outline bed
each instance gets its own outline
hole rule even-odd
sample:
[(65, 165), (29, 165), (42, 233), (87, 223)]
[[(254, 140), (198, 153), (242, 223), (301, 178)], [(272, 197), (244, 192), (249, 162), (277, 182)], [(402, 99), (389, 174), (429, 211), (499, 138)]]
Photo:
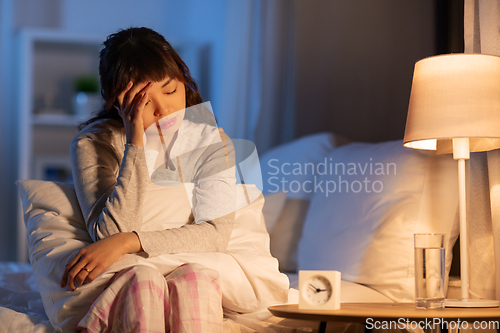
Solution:
[[(0, 266), (0, 301), (2, 305), (0, 309), (0, 332), (32, 332), (36, 333), (55, 332), (45, 312), (40, 294), (38, 290), (30, 263), (24, 263), (2, 262)], [(309, 321), (293, 320), (272, 317), (261, 319), (248, 317), (235, 320), (226, 318), (224, 332), (310, 332), (318, 327), (318, 323)], [(390, 301), (372, 289), (344, 281), (342, 286), (345, 293), (350, 295), (349, 302), (362, 298), (366, 300), (379, 301)], [(328, 331), (350, 328), (350, 324), (337, 324), (328, 326)], [(296, 288), (298, 284), (298, 274), (288, 274), (292, 288)], [(353, 324), (350, 330), (363, 332), (364, 328), (357, 324)], [(292, 290), (290, 302), (296, 302), (297, 297), (296, 290)]]
[[(331, 133), (320, 133), (301, 138), (273, 149), (260, 156), (259, 164), (263, 178), (262, 192), (265, 198), (258, 199), (260, 191), (256, 192), (249, 218), (255, 217), (255, 211), (263, 215), (263, 230), (252, 230), (268, 247), (282, 274), (278, 278), (270, 273), (261, 279), (262, 283), (258, 289), (264, 290), (274, 283), (290, 283), (288, 294), (279, 303), (298, 301), (297, 284), (297, 271), (304, 269), (334, 269), (342, 272), (341, 302), (412, 302), (414, 295), (413, 264), (413, 234), (417, 232), (438, 232), (446, 234), (446, 273), (451, 268), (452, 249), (457, 237), (458, 225), (455, 213), (459, 204), (455, 198), (457, 170), (452, 158), (404, 148), (401, 141), (377, 143), (350, 143)], [(46, 314), (53, 310), (42, 302), (40, 293), (47, 289), (47, 282), (35, 277), (34, 271), (51, 270), (41, 259), (40, 263), (0, 263), (0, 332), (55, 332), (62, 326), (57, 321), (54, 329)], [(235, 311), (224, 320), (224, 332), (310, 332), (317, 328), (318, 323), (272, 317), (266, 309), (241, 315)], [(362, 324), (328, 324), (327, 331), (364, 331)], [(47, 239), (47, 233), (39, 232), (37, 237), (28, 225), (28, 244)], [(51, 217), (75, 216), (73, 205), (52, 213)], [(51, 256), (51, 252), (44, 249), (37, 252), (30, 248), (31, 261)], [(77, 231), (65, 229), (60, 231), (80, 235), (71, 240), (76, 243), (84, 241), (85, 229)], [(29, 194), (32, 198), (24, 203), (25, 211), (37, 211), (33, 204), (36, 191)], [(70, 187), (49, 184), (51, 188), (69, 196)], [(45, 197), (51, 205), (56, 194), (44, 189)], [(261, 274), (257, 268), (252, 267), (252, 274)], [(272, 301), (266, 300), (263, 304), (272, 305)], [(240, 241), (235, 241), (233, 246), (239, 246)]]

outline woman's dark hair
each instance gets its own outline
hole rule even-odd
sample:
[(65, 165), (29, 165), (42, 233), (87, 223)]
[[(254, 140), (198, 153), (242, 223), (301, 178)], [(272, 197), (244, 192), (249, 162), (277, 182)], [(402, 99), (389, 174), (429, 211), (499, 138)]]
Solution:
[(93, 122), (100, 119), (116, 119), (122, 121), (115, 107), (117, 98), (122, 91), (126, 89), (128, 82), (142, 82), (151, 81), (156, 82), (161, 81), (167, 77), (176, 79), (185, 84), (186, 108), (203, 102), (197, 86), (190, 74), (189, 69), (172, 47), (162, 35), (148, 28), (142, 27), (134, 27), (109, 35), (104, 43), (104, 47), (100, 52), (99, 74), (101, 86), (101, 94), (105, 102), (103, 109), (94, 117), (80, 125), (80, 129)]

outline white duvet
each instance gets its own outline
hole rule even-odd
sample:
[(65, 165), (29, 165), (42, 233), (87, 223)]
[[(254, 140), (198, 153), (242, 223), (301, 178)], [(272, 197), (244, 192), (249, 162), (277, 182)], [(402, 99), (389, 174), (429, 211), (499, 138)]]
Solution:
[(0, 333), (27, 332), (44, 333), (53, 332), (54, 330), (45, 313), (40, 295), (36, 286), (35, 279), (32, 273), (32, 269), (30, 264), (22, 263), (0, 263)]
[[(149, 258), (144, 258), (135, 254), (125, 255), (92, 283), (81, 286), (74, 292), (60, 287), (59, 283), (66, 263), (77, 251), (91, 242), (78, 206), (73, 188), (69, 185), (42, 181), (19, 181), (27, 225), (30, 259), (47, 315), (55, 329), (65, 331), (74, 330), (78, 322), (87, 312), (94, 301), (104, 289), (114, 273), (137, 264), (152, 266), (165, 275), (180, 265), (186, 262), (198, 263), (219, 271), (223, 298), (223, 306), (228, 312), (248, 313), (264, 310), (271, 304), (287, 303), (289, 284), (287, 276), (278, 271), (278, 261), (269, 253), (269, 239), (262, 216), (263, 196), (256, 187), (242, 185), (237, 187), (237, 207), (234, 228), (226, 253), (210, 253), (170, 254)], [(191, 186), (167, 187), (151, 184), (144, 202), (144, 218), (148, 220), (145, 228), (155, 229), (157, 221), (164, 227), (167, 219), (171, 227), (184, 224), (189, 213), (190, 205), (178, 200), (193, 191)], [(179, 205), (165, 205), (164, 202), (175, 202)]]

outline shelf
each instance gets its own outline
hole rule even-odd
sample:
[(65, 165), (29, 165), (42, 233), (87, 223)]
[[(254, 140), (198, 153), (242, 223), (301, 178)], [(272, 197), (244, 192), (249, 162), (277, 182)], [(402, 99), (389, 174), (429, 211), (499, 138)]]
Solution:
[[(63, 182), (68, 180), (63, 170), (70, 170), (70, 142), (79, 131), (77, 126), (92, 116), (84, 117), (68, 113), (73, 110), (74, 80), (81, 75), (98, 75), (99, 53), (106, 36), (70, 33), (55, 29), (37, 29), (21, 29), (17, 34), (17, 51), (18, 57), (16, 67), (17, 86), (16, 90), (20, 92), (17, 97), (17, 125), (18, 157), (17, 179), (26, 179), (41, 178), (54, 180), (54, 171)], [(18, 204), (18, 225), (19, 235), (18, 244), (19, 258), (27, 258), (27, 249), (24, 224), (22, 206), (19, 199)]]
[(68, 115), (60, 114), (62, 115), (54, 114), (46, 114), (42, 115), (34, 115), (31, 122), (35, 125), (46, 126), (78, 126), (82, 122), (86, 120), (86, 119), (72, 115)]

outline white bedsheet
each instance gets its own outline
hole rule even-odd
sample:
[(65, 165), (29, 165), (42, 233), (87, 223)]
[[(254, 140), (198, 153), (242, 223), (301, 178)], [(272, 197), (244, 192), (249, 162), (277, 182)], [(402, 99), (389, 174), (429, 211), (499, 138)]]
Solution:
[(34, 332), (39, 333), (54, 332), (53, 328), (48, 319), (45, 313), (40, 295), (36, 286), (35, 278), (32, 273), (31, 265), (26, 263), (0, 263), (0, 333), (15, 332)]

